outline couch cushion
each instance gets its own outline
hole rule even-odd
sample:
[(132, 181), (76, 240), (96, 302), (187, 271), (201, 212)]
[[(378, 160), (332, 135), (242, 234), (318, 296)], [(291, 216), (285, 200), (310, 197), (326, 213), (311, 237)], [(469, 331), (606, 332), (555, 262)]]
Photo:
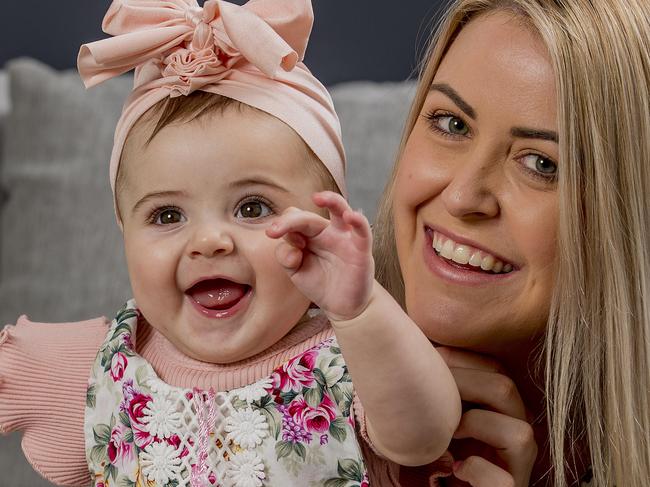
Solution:
[[(102, 314), (112, 315), (130, 294), (120, 235), (114, 220), (108, 177), (108, 168), (114, 127), (131, 84), (130, 77), (115, 79), (86, 92), (75, 71), (59, 72), (33, 60), (21, 59), (8, 64), (12, 108), (7, 121), (1, 180), (11, 190), (2, 215), (0, 234), (0, 325), (12, 322), (23, 312), (38, 321), (77, 321)], [(366, 82), (355, 82), (334, 86), (332, 94), (342, 122), (344, 139), (348, 156), (348, 181), (352, 206), (363, 209), (371, 220), (391, 166), (412, 92), (412, 86), (399, 83), (378, 84)]]
[(9, 190), (9, 197), (3, 209), (0, 254), (0, 322), (14, 322), (20, 313), (27, 313), (32, 319), (48, 321), (73, 320), (113, 311), (130, 295), (121, 247), (120, 234), (114, 220), (107, 177), (113, 129), (121, 108), (121, 102), (130, 88), (129, 79), (117, 79), (86, 93), (75, 72), (59, 73), (38, 62), (21, 59), (8, 64), (11, 110), (6, 122), (5, 143), (2, 170), (2, 182)]

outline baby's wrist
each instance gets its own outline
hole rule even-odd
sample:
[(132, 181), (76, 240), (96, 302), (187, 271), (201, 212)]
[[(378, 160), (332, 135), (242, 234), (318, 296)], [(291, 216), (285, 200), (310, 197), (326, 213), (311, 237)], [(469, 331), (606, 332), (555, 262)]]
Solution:
[(364, 318), (363, 317), (371, 306), (377, 292), (377, 288), (378, 284), (376, 280), (373, 279), (369, 293), (365, 302), (350, 312), (343, 315), (330, 312), (324, 310), (325, 313), (332, 325), (334, 329), (340, 329), (350, 327), (357, 321)]

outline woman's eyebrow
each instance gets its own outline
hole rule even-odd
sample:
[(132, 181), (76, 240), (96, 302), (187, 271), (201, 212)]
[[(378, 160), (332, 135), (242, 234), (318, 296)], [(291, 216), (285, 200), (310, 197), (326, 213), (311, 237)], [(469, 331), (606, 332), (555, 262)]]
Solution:
[(433, 83), (430, 87), (430, 91), (438, 91), (444, 94), (452, 100), (464, 113), (468, 115), (471, 119), (476, 120), (476, 113), (473, 107), (462, 98), (452, 87), (445, 83)]
[(513, 127), (511, 130), (511, 135), (515, 137), (531, 139), (539, 139), (551, 141), (557, 143), (559, 139), (557, 132), (548, 130), (543, 130), (527, 128), (519, 127)]

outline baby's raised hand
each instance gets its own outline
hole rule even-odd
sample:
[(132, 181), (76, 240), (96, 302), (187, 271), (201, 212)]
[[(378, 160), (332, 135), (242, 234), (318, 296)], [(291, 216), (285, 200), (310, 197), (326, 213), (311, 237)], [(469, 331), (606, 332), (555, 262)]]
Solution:
[(368, 220), (359, 212), (352, 210), (344, 198), (336, 193), (328, 191), (313, 194), (313, 200), (316, 205), (329, 211), (330, 220), (314, 213), (294, 208), (288, 209), (265, 231), (270, 238), (284, 238), (276, 250), (277, 260), (286, 270), (294, 283), (303, 294), (322, 309), (331, 320), (340, 321), (356, 318), (368, 306), (374, 281), (374, 261), (372, 255), (372, 236)]

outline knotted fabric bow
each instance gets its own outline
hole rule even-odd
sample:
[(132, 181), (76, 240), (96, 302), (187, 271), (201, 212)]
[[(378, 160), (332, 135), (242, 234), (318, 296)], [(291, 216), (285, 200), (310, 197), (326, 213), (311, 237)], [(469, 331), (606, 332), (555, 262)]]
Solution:
[(113, 191), (122, 150), (130, 129), (147, 110), (166, 97), (186, 96), (197, 90), (213, 93), (231, 98), (273, 115), (294, 129), (331, 173), (341, 191), (345, 196), (345, 159), (339, 122), (329, 93), (302, 62), (313, 23), (311, 0), (251, 0), (242, 6), (219, 0), (207, 0), (202, 8), (195, 0), (113, 0), (102, 24), (104, 32), (114, 37), (82, 45), (78, 57), (78, 68), (86, 88), (135, 69), (134, 89), (126, 102), (116, 129), (110, 167), (110, 180)]

